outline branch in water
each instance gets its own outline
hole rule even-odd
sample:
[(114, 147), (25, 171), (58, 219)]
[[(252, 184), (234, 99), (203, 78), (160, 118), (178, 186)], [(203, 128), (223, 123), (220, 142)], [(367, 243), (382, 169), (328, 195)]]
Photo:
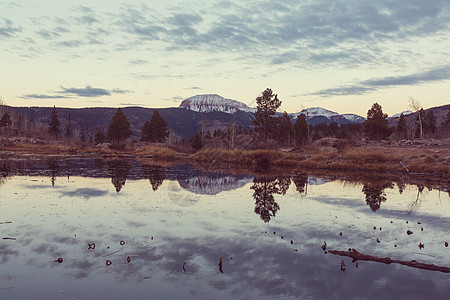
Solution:
[(437, 266), (432, 264), (426, 264), (417, 262), (414, 260), (410, 261), (394, 260), (387, 257), (384, 258), (361, 253), (352, 248), (351, 251), (344, 251), (330, 250), (329, 253), (341, 256), (344, 256), (352, 258), (354, 263), (359, 260), (366, 261), (371, 261), (383, 263), (388, 264), (395, 263), (415, 268), (433, 271), (437, 271), (446, 273), (450, 273), (450, 268), (446, 267)]

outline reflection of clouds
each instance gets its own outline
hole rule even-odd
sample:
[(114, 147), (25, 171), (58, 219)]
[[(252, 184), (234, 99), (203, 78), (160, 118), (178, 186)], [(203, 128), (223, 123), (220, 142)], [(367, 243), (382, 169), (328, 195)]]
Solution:
[[(350, 260), (346, 260), (348, 268), (344, 278), (339, 269), (341, 257), (323, 254), (320, 247), (325, 239), (330, 249), (345, 248), (365, 240), (361, 236), (364, 230), (355, 228), (344, 230), (344, 238), (338, 237), (339, 223), (333, 227), (319, 228), (306, 224), (292, 229), (269, 227), (268, 233), (250, 232), (244, 236), (239, 233), (229, 237), (218, 237), (211, 235), (189, 238), (183, 238), (179, 236), (161, 236), (154, 240), (146, 238), (116, 234), (106, 238), (99, 232), (88, 241), (69, 237), (59, 236), (53, 238), (44, 232), (35, 235), (36, 240), (42, 240), (42, 234), (46, 235), (47, 243), (42, 243), (32, 248), (33, 253), (40, 254), (28, 260), (28, 264), (40, 268), (47, 266), (64, 270), (67, 276), (76, 279), (93, 278), (107, 272), (116, 280), (123, 283), (132, 281), (139, 282), (150, 277), (152, 281), (162, 281), (184, 286), (194, 299), (203, 291), (210, 290), (224, 293), (243, 299), (255, 299), (267, 297), (300, 298), (329, 298), (332, 294), (336, 299), (364, 297), (366, 299), (383, 297), (388, 298), (402, 297), (402, 293), (414, 293), (419, 297), (442, 298), (450, 289), (443, 284), (448, 281), (444, 275), (429, 272), (425, 278), (421, 272), (400, 266), (386, 265), (368, 262), (361, 262), (357, 270)], [(19, 250), (13, 251), (10, 247), (0, 246), (2, 261), (7, 262), (10, 256), (19, 256)], [(384, 290), (380, 282), (391, 282), (400, 286), (397, 290), (388, 289)], [(62, 256), (65, 262), (59, 266), (48, 261)], [(224, 255), (222, 275), (218, 269), (218, 260)], [(87, 250), (88, 242), (96, 242), (96, 250)], [(114, 262), (110, 268), (105, 267), (106, 258)], [(358, 250), (371, 248), (368, 241), (366, 246), (360, 244)], [(119, 240), (125, 240), (126, 244), (120, 247)], [(130, 263), (125, 262), (128, 256), (132, 257)], [(185, 261), (186, 273), (182, 268)], [(423, 284), (430, 287), (423, 289)], [(292, 238), (295, 244), (290, 244)]]
[(145, 227), (148, 225), (142, 222), (132, 221), (128, 221), (127, 224), (127, 226), (136, 228)]
[(0, 251), (1, 263), (7, 263), (12, 255), (16, 257), (19, 255), (19, 251), (17, 250), (13, 250), (13, 246), (12, 245), (8, 245), (2, 244), (4, 245), (0, 245)]
[(108, 191), (92, 188), (80, 188), (73, 191), (61, 191), (61, 195), (63, 196), (72, 197), (82, 197), (86, 199), (88, 199), (92, 197), (100, 197), (104, 196), (108, 194)]
[(62, 189), (66, 187), (59, 186), (43, 185), (25, 185), (25, 184), (21, 186), (21, 188), (33, 190), (46, 189), (53, 189), (51, 190), (58, 189)]

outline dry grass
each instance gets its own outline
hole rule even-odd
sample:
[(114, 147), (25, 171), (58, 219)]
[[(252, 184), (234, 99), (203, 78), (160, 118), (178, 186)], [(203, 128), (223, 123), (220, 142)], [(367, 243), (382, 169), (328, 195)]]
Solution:
[(383, 163), (395, 161), (399, 161), (396, 157), (385, 154), (382, 150), (376, 149), (366, 149), (352, 148), (344, 153), (344, 159), (349, 160), (360, 163)]
[(1, 148), (3, 150), (20, 153), (23, 152), (23, 153), (42, 154), (67, 154), (70, 147), (65, 145), (53, 144), (12, 144)]
[(236, 150), (218, 149), (203, 149), (191, 155), (190, 158), (198, 163), (200, 162), (207, 165), (219, 165), (230, 164), (238, 166), (255, 168), (259, 166), (264, 167), (285, 165), (296, 164), (295, 156), (292, 154), (275, 150), (244, 150), (240, 149)]
[(141, 146), (136, 148), (135, 150), (131, 151), (131, 154), (137, 156), (149, 156), (153, 158), (163, 159), (164, 160), (168, 160), (181, 159), (184, 155), (180, 153), (166, 147), (161, 146), (149, 145), (144, 145), (146, 146)]
[(80, 145), (65, 145), (61, 143), (41, 144), (11, 143), (2, 145), (0, 151), (8, 151), (18, 153), (29, 153), (39, 155), (61, 154), (94, 155), (99, 154), (112, 157), (120, 157), (127, 154), (140, 158), (145, 158), (149, 157), (172, 163), (181, 162), (195, 164), (203, 169), (223, 169), (227, 168), (240, 169), (261, 169), (268, 170), (302, 168), (321, 170), (348, 171), (405, 172), (400, 161), (413, 173), (438, 174), (446, 176), (450, 173), (450, 148), (443, 147), (439, 148), (419, 147), (388, 147), (377, 145), (371, 148), (365, 147), (359, 147), (347, 148), (341, 151), (329, 147), (309, 148), (300, 148), (292, 152), (277, 150), (255, 150), (203, 149), (195, 153), (184, 153), (168, 148), (163, 144), (141, 145), (132, 148), (128, 147), (122, 151), (92, 147), (81, 148)]

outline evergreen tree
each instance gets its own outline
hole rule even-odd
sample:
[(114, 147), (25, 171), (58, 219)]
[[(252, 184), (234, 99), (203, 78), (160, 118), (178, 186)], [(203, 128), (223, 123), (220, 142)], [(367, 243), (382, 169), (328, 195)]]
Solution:
[(12, 123), (11, 119), (8, 113), (4, 113), (1, 119), (0, 120), (0, 127), (4, 127), (7, 128), (11, 127)]
[(66, 138), (70, 139), (71, 138), (73, 137), (73, 131), (71, 125), (71, 116), (69, 112), (68, 118), (68, 122), (66, 130), (66, 135), (65, 133)]
[(151, 119), (145, 123), (142, 132), (141, 137), (141, 141), (148, 142), (157, 142), (161, 143), (165, 141), (165, 140), (169, 135), (169, 131), (167, 127), (167, 123), (156, 109), (153, 114)]
[(203, 142), (200, 134), (198, 132), (192, 137), (191, 142), (192, 148), (196, 151), (201, 150), (199, 149), (203, 148)]
[(366, 121), (364, 123), (364, 130), (366, 134), (369, 139), (379, 140), (388, 138), (391, 133), (392, 133), (392, 129), (388, 125), (387, 114), (383, 114), (382, 107), (378, 103), (374, 103), (372, 107), (368, 112)]
[(431, 134), (435, 133), (435, 132), (437, 128), (436, 120), (434, 112), (430, 109), (425, 115), (424, 121), (423, 126), (424, 124), (424, 132), (427, 133), (431, 133)]
[(98, 130), (95, 135), (94, 138), (94, 143), (96, 144), (100, 144), (104, 142), (105, 142), (106, 138), (106, 137), (102, 130)]
[(115, 115), (113, 117), (108, 129), (107, 136), (110, 141), (119, 143), (122, 140), (124, 140), (131, 136), (132, 133), (130, 129), (130, 124), (127, 119), (121, 108), (118, 108)]
[(265, 143), (267, 144), (268, 138), (273, 132), (275, 125), (275, 118), (273, 117), (280, 106), (281, 102), (278, 98), (277, 94), (273, 94), (272, 89), (268, 88), (262, 92), (262, 96), (256, 97), (257, 106), (257, 110), (254, 115), (255, 115), (255, 120), (252, 122), (255, 126), (255, 130), (259, 135), (259, 136), (264, 138)]
[(48, 128), (48, 133), (58, 139), (60, 135), (60, 123), (57, 117), (57, 114), (55, 106), (54, 107), (52, 111)]
[(308, 138), (308, 127), (305, 114), (300, 114), (297, 118), (297, 119), (293, 127), (293, 131), (294, 135), (295, 145), (304, 145), (306, 142)]
[(288, 145), (290, 142), (290, 140), (292, 133), (293, 128), (292, 123), (289, 116), (288, 116), (287, 112), (284, 112), (282, 116), (277, 118), (277, 138), (279, 142), (283, 145)]
[(397, 126), (396, 131), (399, 138), (403, 138), (402, 139), (407, 137), (407, 127), (406, 118), (403, 113), (400, 116)]

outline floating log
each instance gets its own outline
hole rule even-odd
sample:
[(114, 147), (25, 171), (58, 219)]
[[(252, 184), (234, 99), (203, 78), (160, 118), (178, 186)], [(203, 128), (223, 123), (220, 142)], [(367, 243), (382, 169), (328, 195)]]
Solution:
[(420, 263), (414, 260), (410, 261), (394, 260), (387, 257), (384, 258), (366, 254), (361, 253), (354, 249), (351, 249), (351, 251), (343, 251), (331, 250), (328, 252), (336, 255), (349, 257), (353, 259), (353, 263), (359, 260), (366, 261), (371, 261), (383, 263), (388, 264), (395, 263), (415, 268), (433, 271), (437, 271), (445, 273), (450, 273), (450, 267), (445, 267), (437, 266), (433, 264), (428, 264)]

